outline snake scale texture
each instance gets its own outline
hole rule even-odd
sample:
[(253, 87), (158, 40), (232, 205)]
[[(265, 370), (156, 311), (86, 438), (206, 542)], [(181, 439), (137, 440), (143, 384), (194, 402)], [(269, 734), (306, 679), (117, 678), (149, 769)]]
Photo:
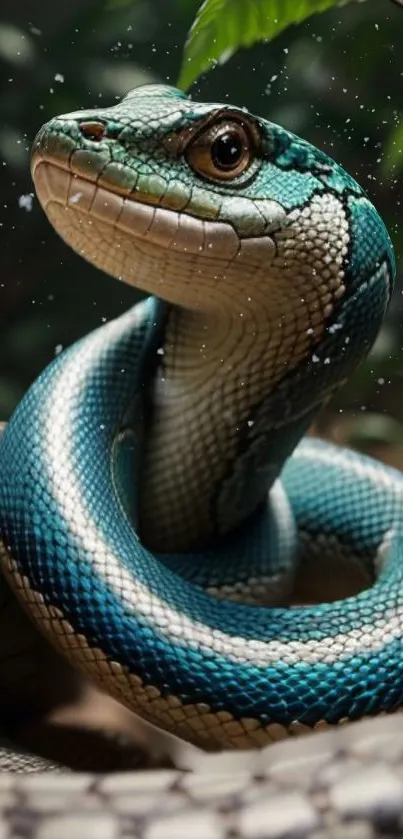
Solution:
[[(33, 623), (68, 661), (145, 720), (199, 747), (189, 768), (107, 776), (42, 772), (21, 776), (34, 767), (29, 757), (4, 750), (0, 778), (0, 837), (58, 839), (78, 835), (100, 839), (182, 839), (257, 839), (308, 836), (318, 839), (390, 837), (403, 832), (403, 741), (399, 713), (403, 703), (403, 480), (399, 472), (354, 453), (304, 435), (318, 411), (367, 354), (376, 337), (391, 294), (395, 270), (392, 247), (384, 224), (359, 185), (323, 152), (280, 127), (229, 104), (197, 104), (173, 87), (150, 85), (134, 89), (118, 105), (56, 117), (40, 130), (33, 147), (32, 172), (37, 195), (52, 225), (69, 245), (100, 269), (150, 295), (118, 319), (105, 324), (57, 357), (35, 382), (14, 413), (0, 441), (0, 523), (2, 571)], [(339, 595), (327, 585), (336, 573), (356, 575), (356, 589)]]

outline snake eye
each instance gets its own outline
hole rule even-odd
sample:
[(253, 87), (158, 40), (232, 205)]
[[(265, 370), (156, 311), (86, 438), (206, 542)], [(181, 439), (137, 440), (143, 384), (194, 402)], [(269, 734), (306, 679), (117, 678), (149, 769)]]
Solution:
[(249, 166), (253, 158), (253, 142), (249, 132), (241, 122), (231, 121), (223, 121), (218, 124), (211, 126), (204, 132), (196, 137), (187, 147), (186, 156), (188, 163), (198, 174), (212, 179), (229, 180), (243, 173)]
[(101, 141), (106, 135), (106, 126), (102, 122), (94, 120), (95, 121), (83, 121), (79, 123), (79, 128), (84, 137), (87, 139), (97, 142)]

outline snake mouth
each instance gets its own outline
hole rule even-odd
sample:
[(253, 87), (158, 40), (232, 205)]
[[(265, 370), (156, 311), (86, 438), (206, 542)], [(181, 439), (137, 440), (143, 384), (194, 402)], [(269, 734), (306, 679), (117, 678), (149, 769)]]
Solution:
[(88, 261), (105, 272), (148, 293), (154, 294), (170, 302), (198, 309), (215, 304), (205, 292), (210, 286), (217, 288), (221, 280), (239, 282), (240, 270), (255, 273), (274, 258), (275, 246), (272, 238), (268, 236), (257, 239), (241, 239), (229, 223), (206, 220), (156, 204), (150, 199), (147, 204), (142, 194), (125, 193), (111, 184), (82, 172), (73, 171), (69, 161), (35, 151), (32, 158), (31, 171), (39, 201), (50, 221), (64, 241)]
[(57, 222), (56, 230), (74, 246), (69, 234), (72, 222), (72, 213), (79, 217), (81, 225), (85, 216), (96, 225), (97, 221), (110, 226), (116, 233), (120, 232), (142, 242), (147, 241), (160, 247), (183, 253), (203, 255), (207, 258), (215, 258), (218, 249), (222, 259), (233, 259), (240, 249), (240, 241), (234, 230), (227, 224), (207, 221), (157, 205), (152, 200), (146, 201), (131, 194), (127, 194), (111, 185), (102, 185), (97, 181), (72, 171), (67, 164), (63, 165), (57, 160), (34, 155), (32, 163), (32, 175), (39, 200), (48, 217), (53, 215), (57, 206), (65, 209), (66, 225)]

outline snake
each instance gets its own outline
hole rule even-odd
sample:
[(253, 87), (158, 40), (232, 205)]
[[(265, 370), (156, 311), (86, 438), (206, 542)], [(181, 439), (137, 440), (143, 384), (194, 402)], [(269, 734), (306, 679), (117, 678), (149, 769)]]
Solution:
[[(393, 289), (396, 261), (384, 221), (358, 183), (323, 151), (280, 126), (234, 105), (197, 102), (173, 86), (153, 84), (137, 87), (116, 104), (57, 116), (41, 128), (33, 144), (31, 171), (38, 199), (49, 221), (68, 246), (99, 269), (143, 294), (140, 302), (58, 354), (26, 392), (0, 438), (0, 558), (2, 574), (36, 627), (67, 661), (144, 720), (198, 747), (190, 773), (181, 769), (111, 775), (25, 774), (30, 760), (3, 752), (0, 788), (5, 791), (1, 826), (6, 836), (52, 837), (80, 832), (109, 839), (130, 835), (152, 839), (193, 835), (205, 839), (228, 837), (370, 837), (401, 829), (403, 809), (403, 744), (398, 713), (403, 703), (402, 475), (395, 469), (307, 433), (317, 414), (367, 355), (379, 332)], [(357, 591), (331, 592), (334, 569), (358, 575)], [(326, 588), (322, 603), (308, 590), (317, 584)]]

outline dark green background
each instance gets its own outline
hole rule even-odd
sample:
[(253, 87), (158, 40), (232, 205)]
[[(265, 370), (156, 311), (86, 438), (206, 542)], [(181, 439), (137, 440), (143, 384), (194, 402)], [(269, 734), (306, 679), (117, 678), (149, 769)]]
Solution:
[[(193, 0), (133, 0), (129, 3), (74, 0), (64, 3), (42, 0), (0, 0), (0, 156), (1, 160), (0, 297), (0, 417), (6, 418), (30, 382), (61, 347), (128, 307), (137, 295), (85, 263), (56, 237), (34, 197), (29, 210), (23, 197), (33, 193), (29, 169), (29, 148), (40, 125), (52, 115), (82, 107), (110, 104), (137, 84), (147, 81), (164, 81), (174, 84), (178, 76), (186, 34), (199, 4)], [(278, 40), (235, 54), (228, 62), (201, 79), (192, 89), (193, 96), (218, 101), (232, 101), (290, 128), (321, 147), (343, 164), (363, 185), (387, 222), (397, 253), (399, 280), (388, 318), (372, 356), (338, 400), (332, 414), (350, 409), (359, 419), (364, 434), (363, 416), (370, 410), (403, 420), (402, 380), (403, 362), (401, 350), (403, 334), (402, 279), (403, 228), (402, 221), (403, 137), (403, 12), (386, 0), (369, 0), (311, 18), (305, 25), (288, 29)], [(398, 428), (385, 422), (372, 427), (375, 437), (399, 435)]]

